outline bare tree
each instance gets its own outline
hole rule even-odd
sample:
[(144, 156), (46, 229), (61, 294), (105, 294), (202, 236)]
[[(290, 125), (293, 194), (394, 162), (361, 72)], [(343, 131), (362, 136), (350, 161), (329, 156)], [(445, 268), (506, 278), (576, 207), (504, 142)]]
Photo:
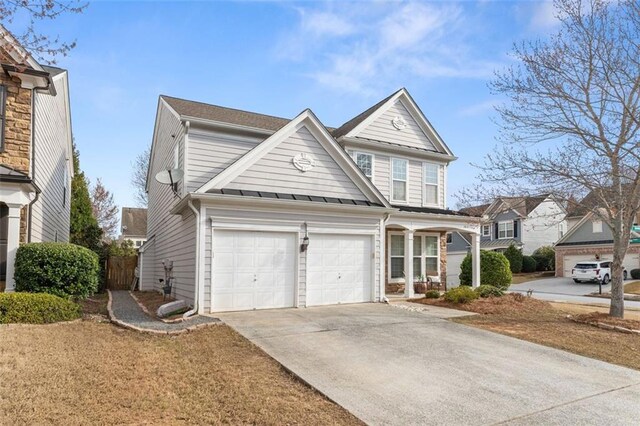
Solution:
[(26, 17), (28, 23), (24, 29), (19, 32), (14, 32), (13, 35), (22, 46), (40, 61), (55, 65), (57, 56), (66, 56), (76, 45), (75, 41), (67, 42), (63, 41), (57, 36), (48, 35), (38, 30), (37, 21), (53, 20), (66, 13), (82, 13), (89, 3), (78, 0), (0, 0), (0, 22), (9, 28), (16, 18), (21, 20)]
[(118, 229), (118, 219), (119, 208), (114, 204), (113, 195), (104, 186), (98, 177), (96, 184), (93, 187), (91, 193), (91, 198), (94, 217), (96, 218), (100, 227), (103, 231), (103, 236), (108, 239), (113, 239), (117, 237)]
[(630, 231), (640, 207), (640, 62), (640, 2), (636, 0), (607, 1), (603, 0), (556, 0), (554, 4), (560, 24), (559, 32), (547, 40), (527, 42), (514, 46), (516, 64), (497, 74), (491, 85), (492, 91), (509, 100), (497, 108), (501, 130), (500, 146), (487, 156), (481, 168), (480, 179), (486, 186), (513, 188), (519, 193), (552, 193), (570, 203), (591, 193), (595, 202), (587, 207), (612, 230), (613, 238), (612, 282), (610, 315), (622, 318), (624, 311), (622, 265), (630, 240)]
[(147, 148), (136, 157), (132, 164), (132, 168), (131, 183), (134, 188), (135, 192), (134, 196), (137, 204), (140, 207), (147, 207), (148, 203), (148, 196), (146, 190), (146, 186), (147, 174), (149, 166), (151, 150), (151, 146), (147, 146)]

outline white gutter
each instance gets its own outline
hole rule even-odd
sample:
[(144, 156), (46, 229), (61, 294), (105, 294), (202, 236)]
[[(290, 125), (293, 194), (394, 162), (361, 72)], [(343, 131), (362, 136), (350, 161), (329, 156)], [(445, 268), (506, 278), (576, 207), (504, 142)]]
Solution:
[(196, 248), (195, 271), (195, 282), (194, 301), (192, 309), (183, 314), (183, 318), (185, 319), (192, 316), (198, 312), (198, 303), (200, 282), (199, 278), (200, 262), (200, 257), (199, 253), (200, 249), (200, 214), (199, 210), (194, 207), (190, 199), (187, 204), (189, 208), (193, 211), (196, 219)]

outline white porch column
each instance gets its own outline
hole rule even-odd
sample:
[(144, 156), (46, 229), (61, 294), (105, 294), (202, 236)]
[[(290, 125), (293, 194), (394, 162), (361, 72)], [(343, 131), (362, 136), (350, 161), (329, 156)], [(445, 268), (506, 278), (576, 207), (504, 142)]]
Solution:
[(472, 287), (477, 287), (481, 284), (480, 275), (480, 234), (476, 233), (471, 235), (472, 239), (471, 251), (472, 261)]
[(404, 267), (405, 283), (405, 297), (410, 298), (414, 298), (414, 290), (413, 283), (414, 279), (413, 264), (413, 247), (414, 229), (406, 229), (404, 232), (404, 240), (405, 244), (404, 257), (405, 263)]
[(5, 292), (12, 292), (15, 290), (14, 271), (14, 263), (17, 249), (19, 245), (20, 233), (20, 210), (22, 206), (18, 204), (7, 204), (8, 210), (7, 239), (7, 252), (6, 275), (6, 283)]

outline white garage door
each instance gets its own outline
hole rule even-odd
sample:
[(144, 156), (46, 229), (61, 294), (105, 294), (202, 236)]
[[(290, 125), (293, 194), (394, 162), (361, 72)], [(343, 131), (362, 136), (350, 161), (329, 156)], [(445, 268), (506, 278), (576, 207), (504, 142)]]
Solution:
[[(595, 259), (594, 255), (565, 255), (564, 258), (563, 271), (564, 277), (571, 277), (572, 270), (576, 263), (586, 261), (594, 261)], [(638, 253), (628, 253), (625, 257), (623, 264), (628, 272), (639, 267), (640, 262)], [(612, 253), (601, 253), (601, 259), (612, 260)]]
[(446, 264), (447, 272), (447, 288), (452, 288), (456, 287), (460, 285), (460, 281), (459, 276), (461, 272), (461, 264), (463, 260), (466, 256), (466, 253), (460, 253), (456, 254), (447, 254), (447, 266)]
[(215, 230), (213, 238), (212, 311), (230, 311), (274, 308), (293, 307), (295, 290), (296, 234), (288, 233), (237, 231)]
[(340, 235), (314, 234), (310, 238), (307, 261), (307, 275), (306, 294), (307, 306), (347, 303), (355, 303), (372, 301), (373, 282), (372, 277), (372, 237), (360, 235)]

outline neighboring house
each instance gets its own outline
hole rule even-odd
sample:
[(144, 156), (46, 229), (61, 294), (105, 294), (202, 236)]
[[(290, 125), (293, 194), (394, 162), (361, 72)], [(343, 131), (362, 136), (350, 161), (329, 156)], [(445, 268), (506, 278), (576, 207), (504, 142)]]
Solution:
[[(512, 244), (520, 248), (525, 255), (530, 255), (538, 248), (542, 246), (552, 246), (563, 236), (567, 229), (566, 212), (561, 202), (548, 193), (540, 196), (512, 197), (498, 197), (492, 203), (461, 209), (462, 212), (482, 217), (481, 228), (481, 241), (480, 245), (482, 250), (504, 251)], [(471, 245), (469, 235), (454, 233), (449, 239), (447, 250), (450, 265), (448, 280), (450, 284), (458, 284), (459, 266)]]
[(11, 292), (14, 288), (13, 276), (15, 255), (19, 244), (25, 242), (68, 241), (70, 221), (70, 185), (73, 174), (72, 155), (72, 138), (67, 71), (39, 64), (5, 29), (0, 26), (0, 65), (3, 71), (0, 75), (0, 287)]
[[(159, 98), (147, 183), (148, 199), (148, 240), (140, 250), (141, 289), (159, 288), (159, 280), (165, 277), (164, 265), (172, 265), (173, 295), (194, 305), (201, 312), (308, 306), (385, 300), (385, 292), (403, 288), (407, 296), (413, 295), (413, 285), (404, 286), (405, 276), (447, 281), (446, 233), (456, 231), (474, 234), (474, 284), (479, 284), (479, 219), (446, 208), (447, 166), (456, 159), (405, 89), (401, 89), (340, 127), (329, 131), (308, 108), (291, 120), (163, 96)], [(182, 169), (185, 177), (173, 186), (161, 184), (153, 177), (168, 169)]]
[[(600, 259), (613, 259), (613, 235), (611, 230), (594, 212), (597, 207), (595, 194), (588, 194), (583, 200), (569, 211), (567, 215), (567, 221), (570, 226), (568, 232), (555, 244), (556, 256), (556, 277), (570, 277), (572, 269), (577, 262)], [(628, 271), (633, 269), (640, 268), (640, 243), (631, 243), (625, 257), (623, 264)], [(637, 233), (632, 233), (632, 239), (640, 237)], [(636, 219), (640, 222), (640, 216)]]
[(135, 248), (140, 248), (146, 240), (147, 230), (147, 209), (143, 208), (122, 207), (121, 229), (122, 233), (120, 239), (123, 240), (130, 240)]

